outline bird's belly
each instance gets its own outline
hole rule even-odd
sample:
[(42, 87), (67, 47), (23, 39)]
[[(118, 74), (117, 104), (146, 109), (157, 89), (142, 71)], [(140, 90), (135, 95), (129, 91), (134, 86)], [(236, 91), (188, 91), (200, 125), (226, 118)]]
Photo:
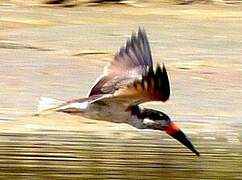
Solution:
[(95, 104), (90, 104), (87, 110), (83, 115), (83, 116), (91, 119), (107, 121), (111, 122), (120, 123), (127, 123), (129, 114), (130, 113), (126, 112), (124, 107), (116, 104), (115, 103), (113, 104), (107, 104), (103, 105)]

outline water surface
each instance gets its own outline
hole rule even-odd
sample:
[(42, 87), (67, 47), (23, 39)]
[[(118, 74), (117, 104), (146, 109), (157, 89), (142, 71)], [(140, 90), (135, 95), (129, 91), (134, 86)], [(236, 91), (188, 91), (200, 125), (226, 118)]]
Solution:
[[(207, 6), (175, 6), (164, 8), (152, 4), (146, 7), (106, 6), (100, 7), (48, 8), (7, 5), (1, 6), (0, 19), (0, 54), (1, 58), (0, 75), (0, 162), (0, 178), (5, 179), (82, 179), (226, 179), (241, 179), (242, 166), (241, 162), (242, 150), (241, 118), (242, 96), (242, 42), (242, 14), (239, 8)], [(33, 116), (36, 111), (36, 105), (39, 98), (45, 96), (60, 99), (69, 99), (85, 97), (95, 80), (101, 73), (103, 68), (112, 58), (115, 53), (130, 35), (132, 31), (136, 31), (139, 25), (145, 27), (149, 35), (154, 58), (156, 62), (165, 62), (170, 77), (172, 90), (171, 100), (167, 103), (153, 103), (146, 105), (166, 112), (187, 134), (201, 154), (201, 157), (196, 157), (180, 144), (163, 133), (155, 131), (140, 131), (126, 125), (93, 121), (60, 113), (37, 117)]]

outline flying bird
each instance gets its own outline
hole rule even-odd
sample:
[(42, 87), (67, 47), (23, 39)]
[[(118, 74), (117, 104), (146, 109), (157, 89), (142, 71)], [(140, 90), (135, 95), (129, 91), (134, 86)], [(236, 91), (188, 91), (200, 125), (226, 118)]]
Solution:
[(152, 101), (160, 101), (164, 102), (168, 100), (170, 96), (170, 85), (166, 69), (164, 63), (162, 66), (158, 64), (155, 68), (153, 65), (151, 51), (147, 36), (144, 29), (139, 28), (138, 33), (133, 33), (130, 39), (128, 39), (126, 45), (117, 52), (112, 62), (105, 67), (103, 75), (97, 79), (97, 81), (91, 89), (87, 98), (84, 98), (67, 101), (61, 101), (50, 98), (46, 98), (42, 97), (39, 102), (38, 109), (40, 113), (51, 112), (55, 111), (78, 115), (92, 119), (99, 120), (108, 121), (116, 123), (126, 123), (139, 129), (150, 129), (164, 131), (169, 135), (177, 140), (189, 149), (194, 153), (199, 156), (199, 152), (195, 148), (187, 137), (177, 125), (164, 113), (156, 110), (144, 108), (139, 105), (142, 103)]

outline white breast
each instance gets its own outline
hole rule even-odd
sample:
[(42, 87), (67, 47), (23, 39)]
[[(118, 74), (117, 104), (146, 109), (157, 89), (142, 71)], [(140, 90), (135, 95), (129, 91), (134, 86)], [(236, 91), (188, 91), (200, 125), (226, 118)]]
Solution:
[(125, 109), (123, 105), (118, 103), (111, 103), (111, 102), (103, 104), (101, 103), (95, 103), (83, 102), (81, 103), (75, 102), (63, 106), (57, 109), (58, 111), (62, 111), (62, 112), (79, 114), (81, 116), (91, 119), (107, 121), (118, 123), (127, 123), (128, 119), (129, 113), (125, 111)]
[(126, 112), (124, 106), (120, 105), (122, 104), (114, 103), (103, 104), (92, 103), (91, 105), (90, 103), (84, 115), (85, 117), (93, 119), (100, 120), (108, 121), (116, 123), (127, 123), (128, 118), (129, 114), (130, 113)]

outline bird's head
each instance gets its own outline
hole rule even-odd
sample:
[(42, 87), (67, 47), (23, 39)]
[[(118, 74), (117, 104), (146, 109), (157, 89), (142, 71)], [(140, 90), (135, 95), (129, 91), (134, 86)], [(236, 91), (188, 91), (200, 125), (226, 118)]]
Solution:
[(169, 135), (180, 142), (198, 156), (200, 155), (191, 142), (183, 132), (175, 123), (170, 120), (169, 116), (162, 112), (156, 110), (148, 109), (142, 109), (138, 106), (134, 105), (136, 106), (129, 106), (126, 110), (131, 112), (131, 115), (136, 115), (138, 118), (143, 120), (142, 124), (143, 126), (142, 128), (158, 130), (164, 131)]

